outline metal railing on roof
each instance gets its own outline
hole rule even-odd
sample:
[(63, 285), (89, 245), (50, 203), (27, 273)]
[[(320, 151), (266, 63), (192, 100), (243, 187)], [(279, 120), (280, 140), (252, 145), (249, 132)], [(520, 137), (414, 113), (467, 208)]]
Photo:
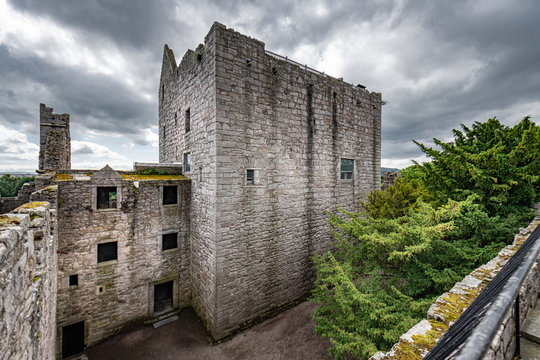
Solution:
[(302, 64), (287, 57), (288, 56), (283, 56), (265, 49), (266, 54), (278, 59), (283, 60), (290, 63), (298, 66), (306, 70), (320, 75), (324, 75), (329, 77), (335, 79), (335, 78), (327, 74), (326, 74), (308, 66), (306, 65), (308, 64)]
[(448, 330), (424, 358), (424, 360), (441, 359), (474, 360), (480, 360), (485, 355), (506, 315), (515, 300), (516, 332), (515, 338), (516, 344), (516, 352), (518, 356), (520, 351), (519, 320), (519, 291), (524, 280), (540, 253), (540, 244), (538, 240), (540, 233), (540, 225), (533, 232), (486, 287)]

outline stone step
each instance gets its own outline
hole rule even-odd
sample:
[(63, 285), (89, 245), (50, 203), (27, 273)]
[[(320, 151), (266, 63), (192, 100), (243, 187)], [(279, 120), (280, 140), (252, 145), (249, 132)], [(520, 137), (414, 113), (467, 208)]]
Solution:
[(176, 315), (173, 315), (173, 316), (166, 318), (157, 322), (153, 323), (153, 327), (156, 328), (160, 327), (167, 324), (175, 321), (179, 319), (180, 318)]
[(521, 349), (520, 353), (521, 359), (526, 360), (540, 360), (540, 345), (534, 342), (528, 340), (524, 338), (521, 338), (521, 344), (520, 342)]
[(538, 306), (534, 309), (530, 310), (525, 321), (521, 330), (521, 334), (522, 338), (526, 338), (528, 340), (540, 345), (540, 306)]

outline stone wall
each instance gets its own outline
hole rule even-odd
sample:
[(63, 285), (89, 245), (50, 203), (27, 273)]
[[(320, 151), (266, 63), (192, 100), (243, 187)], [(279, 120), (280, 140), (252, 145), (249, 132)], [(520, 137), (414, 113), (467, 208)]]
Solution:
[[(181, 175), (172, 176), (121, 175), (108, 168), (85, 177), (69, 173), (57, 175), (58, 193), (58, 224), (59, 232), (57, 334), (57, 351), (61, 352), (63, 327), (84, 321), (84, 345), (90, 346), (115, 333), (130, 323), (151, 318), (154, 314), (153, 285), (173, 280), (173, 304), (175, 308), (189, 305), (191, 300), (189, 234), (190, 183)], [(97, 209), (97, 195), (99, 187), (116, 187), (117, 193), (116, 203), (113, 208)], [(117, 242), (117, 260), (98, 262), (98, 244)], [(165, 185), (178, 186), (178, 203), (170, 205), (162, 205), (162, 192)], [(178, 231), (178, 248), (162, 251), (162, 234)], [(77, 275), (77, 285), (70, 284), (70, 276)]]
[(23, 184), (21, 188), (20, 188), (16, 197), (0, 197), (0, 214), (6, 213), (11, 211), (20, 206), (28, 202), (29, 202), (31, 193), (35, 191), (36, 186), (35, 182), (31, 182)]
[[(331, 240), (326, 211), (335, 209), (338, 204), (352, 210), (358, 210), (357, 198), (364, 198), (368, 190), (380, 188), (380, 133), (381, 95), (266, 54), (263, 43), (215, 23), (204, 41), (195, 51), (188, 51), (176, 69), (170, 49), (165, 48), (160, 94), (160, 162), (181, 161), (184, 153), (191, 153), (191, 170), (185, 173), (192, 178), (192, 231), (194, 304), (214, 338), (221, 338), (251, 319), (298, 298), (312, 287), (314, 271), (310, 257), (314, 251), (328, 249)], [(354, 175), (352, 180), (340, 180), (340, 158), (354, 159)], [(190, 114), (191, 128), (187, 133), (184, 124), (187, 108)], [(247, 170), (253, 170), (254, 178), (253, 184), (246, 183)]]
[(388, 171), (383, 174), (383, 181), (381, 189), (384, 190), (388, 189), (388, 187), (393, 186), (398, 178), (401, 178), (401, 175), (399, 171), (393, 172)]
[(69, 114), (53, 114), (53, 108), (46, 107), (45, 104), (40, 104), (40, 141), (39, 164), (39, 170), (48, 170), (71, 169), (71, 163), (70, 132), (69, 125)]
[[(370, 360), (395, 360), (404, 358), (407, 353), (407, 358), (416, 359), (422, 359), (441, 337), (448, 328), (474, 300), (507, 262), (540, 223), (540, 207), (537, 207), (537, 215), (527, 228), (521, 229), (511, 244), (502, 249), (496, 257), (472, 272), (460, 282), (455, 284), (450, 291), (441, 295), (429, 309), (427, 317), (400, 337), (399, 342), (395, 344), (387, 354), (380, 352), (374, 355)], [(500, 359), (513, 359), (515, 348), (515, 306), (513, 303), (484, 358), (485, 360)], [(537, 302), (540, 289), (540, 256), (530, 270), (520, 289), (520, 319), (522, 325), (529, 311), (534, 308)]]
[[(192, 256), (191, 267), (191, 277), (193, 296), (193, 306), (205, 323), (207, 329), (211, 329), (215, 321), (215, 286), (216, 218), (221, 215), (216, 212), (216, 168), (217, 164), (216, 141), (215, 104), (216, 93), (215, 84), (214, 35), (212, 30), (205, 39), (205, 44), (198, 47), (196, 51), (188, 50), (177, 67), (172, 50), (165, 46), (162, 68), (159, 97), (160, 161), (167, 163), (183, 161), (184, 154), (189, 153), (191, 157), (192, 168), (187, 170), (184, 163), (184, 173), (191, 178), (191, 250)], [(190, 118), (190, 132), (185, 132), (186, 113), (189, 108)]]
[(57, 253), (54, 226), (51, 221), (49, 204), (45, 202), (34, 202), (23, 205), (7, 215), (0, 215), (0, 355), (0, 359), (55, 359), (55, 341), (56, 329), (55, 325)]

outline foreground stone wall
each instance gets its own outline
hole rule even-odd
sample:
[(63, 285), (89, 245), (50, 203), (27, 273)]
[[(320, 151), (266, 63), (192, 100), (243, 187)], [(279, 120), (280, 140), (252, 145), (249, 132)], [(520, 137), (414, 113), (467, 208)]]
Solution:
[[(427, 317), (404, 334), (388, 353), (379, 352), (369, 360), (412, 359), (422, 359), (441, 337), (448, 328), (474, 300), (507, 262), (540, 223), (540, 207), (537, 207), (536, 216), (527, 228), (521, 229), (511, 244), (502, 249), (496, 257), (472, 272), (460, 282), (455, 284), (450, 291), (440, 296), (428, 311)], [(515, 335), (515, 307), (513, 303), (484, 358), (485, 360), (500, 359), (513, 359), (516, 344)], [(529, 311), (536, 306), (540, 289), (540, 256), (534, 264), (520, 288), (520, 321), (522, 325)]]
[(57, 255), (54, 226), (51, 222), (49, 204), (45, 202), (34, 202), (23, 205), (7, 215), (0, 215), (0, 359), (55, 359), (55, 342), (56, 328), (55, 324)]
[[(86, 175), (71, 172), (57, 175), (58, 192), (59, 264), (58, 272), (57, 351), (61, 353), (63, 327), (84, 321), (84, 345), (90, 346), (115, 333), (131, 322), (146, 320), (154, 315), (154, 284), (173, 281), (173, 304), (175, 308), (189, 305), (191, 300), (190, 277), (189, 226), (190, 182), (180, 175), (165, 176), (121, 175), (108, 168), (108, 170)], [(113, 208), (99, 209), (95, 206), (97, 189), (102, 186), (117, 188), (117, 205)], [(117, 242), (117, 260), (98, 262), (98, 244)], [(162, 192), (165, 185), (178, 187), (178, 203), (170, 205), (162, 205)], [(163, 251), (162, 246), (162, 233), (178, 232), (178, 247)], [(78, 281), (76, 285), (70, 285), (70, 276), (76, 276)]]

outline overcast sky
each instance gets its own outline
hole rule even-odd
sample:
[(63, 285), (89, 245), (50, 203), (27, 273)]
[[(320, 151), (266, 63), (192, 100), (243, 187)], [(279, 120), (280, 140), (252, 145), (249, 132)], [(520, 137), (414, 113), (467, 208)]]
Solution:
[(181, 59), (186, 50), (197, 48), (215, 20), (264, 42), (268, 50), (284, 55), (353, 84), (362, 83), (371, 91), (381, 92), (385, 101), (382, 117), (382, 167), (403, 167), (410, 164), (410, 159), (423, 160), (422, 155), (411, 139), (429, 143), (433, 137), (450, 141), (451, 129), (495, 116), (510, 126), (529, 114), (537, 124), (540, 112), (540, 0), (411, 1), (359, 0), (305, 1), (265, 1), (81, 0), (71, 1), (49, 0), (0, 0), (0, 171), (37, 169), (40, 102), (54, 108), (55, 113), (71, 114), (72, 168), (100, 168), (107, 163), (116, 168), (129, 169), (133, 161), (157, 161), (157, 95), (163, 46), (166, 42), (174, 50), (177, 59)]

